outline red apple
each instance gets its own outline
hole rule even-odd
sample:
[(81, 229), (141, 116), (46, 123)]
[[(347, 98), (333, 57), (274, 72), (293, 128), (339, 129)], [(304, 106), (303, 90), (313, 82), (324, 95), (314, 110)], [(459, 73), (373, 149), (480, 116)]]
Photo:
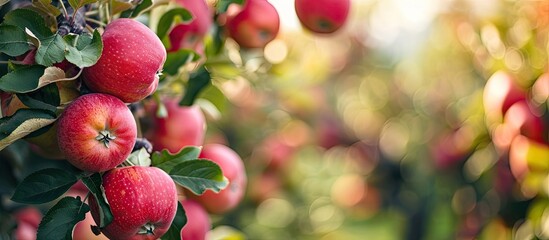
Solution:
[(279, 31), (280, 20), (277, 10), (267, 0), (246, 0), (241, 11), (240, 11), (234, 15), (228, 15), (226, 25), (229, 36), (235, 40), (242, 48), (262, 48), (276, 37)]
[(187, 222), (181, 231), (181, 239), (186, 240), (202, 240), (206, 239), (206, 234), (211, 228), (211, 222), (208, 214), (204, 208), (199, 204), (193, 200), (188, 199), (186, 200), (180, 201), (185, 211)]
[(219, 165), (224, 175), (229, 181), (229, 185), (218, 193), (208, 190), (199, 196), (193, 194), (189, 192), (188, 197), (197, 201), (210, 213), (221, 214), (229, 211), (235, 208), (239, 204), (243, 197), (245, 192), (247, 181), (247, 177), (242, 160), (237, 153), (225, 145), (215, 144), (208, 144), (203, 147), (199, 158), (211, 160)]
[(304, 27), (309, 30), (316, 33), (333, 33), (342, 27), (348, 18), (350, 6), (350, 0), (295, 0), (295, 6), (296, 14)]
[(201, 51), (201, 49), (196, 49), (203, 46), (202, 42), (204, 37), (208, 32), (213, 22), (213, 14), (204, 0), (176, 0), (176, 3), (190, 11), (193, 17), (191, 22), (177, 25), (170, 31), (169, 35), (171, 47), (168, 52), (176, 51), (180, 49), (192, 49), (196, 51)]
[(488, 122), (491, 124), (495, 122), (497, 123), (501, 122), (503, 116), (513, 104), (526, 98), (526, 93), (516, 82), (516, 81), (512, 75), (503, 71), (498, 71), (489, 78), (484, 88), (483, 99), (485, 112)]
[(147, 109), (153, 116), (152, 128), (146, 132), (146, 137), (153, 145), (153, 149), (156, 151), (161, 151), (162, 149), (166, 149), (172, 153), (176, 153), (186, 146), (199, 146), (203, 145), (206, 125), (204, 116), (198, 105), (187, 107), (178, 105), (178, 101), (174, 99), (169, 99), (164, 101), (163, 102), (167, 111), (167, 116), (163, 118), (156, 116), (157, 106), (154, 106)]
[(143, 99), (154, 92), (158, 86), (159, 74), (166, 59), (166, 51), (162, 43), (155, 33), (145, 25), (135, 20), (127, 18), (119, 18), (108, 24), (102, 36), (103, 46), (103, 51), (101, 56), (96, 64), (83, 70), (84, 82), (92, 91), (111, 94), (119, 98), (124, 102), (135, 102)]
[[(113, 221), (105, 227), (101, 229), (102, 233), (110, 239), (136, 240), (139, 239), (156, 239), (162, 237), (169, 228), (175, 216), (177, 209), (177, 193), (175, 184), (168, 174), (159, 168), (153, 167), (133, 166), (112, 169), (103, 175), (103, 181), (104, 195), (110, 207), (113, 217)], [(96, 201), (93, 197), (89, 199), (91, 213), (96, 223), (99, 223), (99, 209)]]
[(85, 219), (77, 223), (74, 228), (72, 236), (74, 240), (108, 240), (108, 239), (105, 235), (101, 234), (97, 235), (94, 234), (91, 227), (93, 226), (97, 226), (91, 214), (91, 212), (87, 212), (85, 216)]
[(521, 100), (510, 107), (505, 114), (503, 122), (495, 127), (492, 134), (492, 139), (495, 145), (500, 151), (505, 153), (509, 150), (509, 146), (516, 136), (521, 135), (525, 136), (535, 141), (542, 142), (544, 141), (545, 126), (540, 113), (537, 109), (530, 107), (528, 103), (524, 100)]
[(78, 168), (85, 171), (92, 172), (102, 172), (114, 168), (125, 160), (131, 152), (135, 143), (137, 135), (137, 130), (136, 123), (132, 114), (128, 107), (121, 101), (117, 98), (110, 95), (97, 93), (93, 93), (79, 97), (66, 108), (58, 120), (58, 136), (59, 146), (69, 162)]
[(434, 139), (430, 148), (430, 152), (435, 162), (435, 167), (438, 169), (449, 169), (459, 164), (465, 160), (471, 152), (473, 146), (474, 136), (469, 127), (463, 127), (450, 132), (445, 132), (441, 134), (438, 138)]
[(42, 218), (42, 214), (37, 208), (33, 207), (26, 207), (19, 210), (14, 213), (14, 217), (17, 223), (17, 227), (14, 231), (14, 238), (17, 239), (32, 240), (36, 239), (37, 230)]

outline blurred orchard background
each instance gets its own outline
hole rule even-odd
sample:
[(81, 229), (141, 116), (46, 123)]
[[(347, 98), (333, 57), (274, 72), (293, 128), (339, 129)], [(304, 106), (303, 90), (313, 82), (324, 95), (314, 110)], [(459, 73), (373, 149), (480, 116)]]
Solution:
[[(207, 143), (224, 143), (239, 153), (246, 165), (249, 183), (244, 201), (234, 210), (222, 216), (211, 215), (214, 228), (209, 237), (230, 235), (234, 239), (506, 239), (549, 239), (549, 182), (548, 111), (549, 77), (542, 77), (548, 68), (549, 1), (523, 0), (353, 0), (349, 20), (344, 27), (332, 35), (320, 36), (303, 30), (296, 16), (292, 0), (270, 0), (280, 14), (281, 30), (276, 39), (261, 50), (239, 50), (237, 44), (227, 40), (225, 53), (218, 59), (209, 59), (214, 83), (201, 97), (209, 101), (197, 101), (207, 115)], [(496, 83), (490, 91), (485, 85), (492, 76), (503, 78), (510, 76), (526, 96), (528, 109), (538, 119), (516, 129), (505, 122), (513, 122), (516, 115), (491, 117), (488, 102), (507, 91), (508, 85)], [(6, 167), (0, 168), (0, 179), (4, 198), (9, 197), (17, 178), (33, 171), (20, 165), (20, 172), (6, 174)], [(25, 150), (26, 144), (19, 143), (18, 159), (31, 162), (37, 170), (45, 160)]]

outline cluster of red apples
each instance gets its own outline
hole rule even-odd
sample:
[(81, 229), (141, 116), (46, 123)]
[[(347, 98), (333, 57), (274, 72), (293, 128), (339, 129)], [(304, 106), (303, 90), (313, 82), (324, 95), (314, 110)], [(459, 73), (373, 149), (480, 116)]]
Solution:
[[(233, 11), (216, 17), (212, 8), (205, 0), (176, 0), (175, 3), (188, 10), (193, 16), (192, 21), (173, 26), (169, 33), (170, 44), (167, 50), (163, 43), (149, 27), (136, 20), (128, 18), (117, 18), (108, 23), (101, 35), (103, 46), (102, 54), (97, 63), (82, 70), (82, 75), (76, 87), (63, 82), (56, 83), (63, 102), (70, 102), (49, 131), (37, 137), (26, 139), (37, 153), (47, 158), (65, 159), (72, 165), (88, 174), (102, 173), (102, 187), (113, 216), (112, 222), (94, 233), (90, 226), (99, 225), (102, 213), (95, 197), (87, 197), (91, 209), (85, 219), (77, 224), (73, 232), (73, 239), (157, 239), (167, 232), (177, 212), (178, 201), (184, 207), (188, 220), (181, 232), (181, 239), (199, 240), (204, 239), (211, 226), (209, 214), (223, 214), (235, 208), (243, 198), (247, 183), (245, 168), (240, 156), (227, 146), (220, 144), (205, 144), (206, 119), (198, 106), (180, 106), (178, 97), (161, 96), (161, 103), (149, 98), (157, 89), (167, 53), (189, 48), (200, 54), (204, 54), (204, 39), (208, 35), (214, 21), (225, 27), (227, 37), (231, 38), (243, 48), (261, 48), (274, 39), (278, 33), (280, 22), (278, 13), (267, 0), (246, 0)], [(200, 146), (201, 150), (199, 158), (216, 162), (229, 182), (227, 187), (219, 192), (207, 191), (201, 195), (197, 195), (175, 183), (165, 171), (153, 166), (128, 166), (128, 158), (135, 148), (139, 133), (137, 121), (139, 117), (127, 107), (133, 103), (142, 103), (151, 125), (142, 135), (152, 143), (154, 151), (168, 150), (173, 155), (188, 146)], [(350, 0), (295, 0), (295, 10), (303, 26), (311, 32), (325, 34), (334, 32), (343, 26), (349, 12)], [(14, 234), (17, 239), (34, 239), (42, 216), (35, 208), (25, 208), (17, 214), (18, 227)], [(3, 117), (13, 115), (17, 110), (26, 107), (14, 94), (1, 93)], [(79, 183), (71, 188), (66, 195), (86, 198), (88, 189)], [(25, 64), (34, 64), (35, 49), (18, 58)], [(78, 70), (75, 66), (65, 61), (54, 65), (67, 72)], [(166, 116), (156, 116), (160, 104), (165, 107)], [(89, 93), (76, 90), (79, 88), (89, 89)]]

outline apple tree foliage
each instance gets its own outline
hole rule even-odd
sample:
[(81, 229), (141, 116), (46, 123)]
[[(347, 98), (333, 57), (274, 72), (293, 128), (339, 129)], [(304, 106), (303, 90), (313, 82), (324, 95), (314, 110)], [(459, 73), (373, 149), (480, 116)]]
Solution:
[[(61, 102), (62, 91), (55, 83), (62, 82), (79, 82), (82, 69), (94, 65), (101, 55), (103, 47), (101, 36), (104, 26), (113, 18), (137, 18), (156, 30), (157, 35), (168, 48), (169, 44), (167, 34), (174, 24), (191, 21), (192, 16), (185, 8), (177, 7), (165, 11), (152, 27), (147, 21), (153, 8), (168, 4), (149, 0), (126, 3), (114, 1), (80, 0), (57, 1), (53, 0), (34, 0), (23, 7), (15, 7), (24, 2), (14, 0), (10, 2), (2, 1), (0, 28), (0, 57), (2, 68), (0, 72), (0, 93), (14, 94), (27, 108), (18, 109), (12, 116), (0, 116), (0, 149), (4, 155), (0, 157), (12, 160), (1, 168), (8, 188), (0, 190), (2, 195), (13, 193), (10, 200), (23, 204), (53, 204), (39, 225), (37, 239), (70, 239), (75, 224), (84, 219), (85, 214), (90, 208), (81, 197), (61, 197), (80, 179), (90, 191), (86, 198), (95, 198), (101, 209), (99, 229), (112, 221), (112, 214), (102, 192), (101, 183), (101, 173), (85, 173), (63, 162), (40, 164), (30, 168), (17, 167), (25, 157), (22, 149), (27, 149), (25, 142), (20, 140), (40, 135), (52, 127), (68, 102)], [(198, 159), (200, 147), (188, 147), (173, 155), (166, 151), (149, 153), (143, 149), (136, 149), (122, 165), (156, 166), (169, 174), (175, 182), (196, 194), (201, 194), (208, 189), (217, 192), (226, 187), (228, 182), (218, 165), (212, 162)], [(219, 104), (220, 93), (211, 83), (211, 74), (204, 62), (199, 62), (200, 56), (192, 50), (182, 49), (168, 54), (160, 80), (160, 87), (178, 82), (185, 88), (179, 105), (192, 106), (199, 97), (210, 99), (214, 106), (223, 107)], [(184, 210), (179, 203), (175, 219), (163, 239), (179, 239), (179, 234), (186, 221)], [(211, 57), (220, 54), (224, 44), (220, 29), (215, 30), (205, 52)], [(217, 4), (216, 15), (226, 11), (230, 3), (243, 1), (223, 0)], [(34, 53), (34, 61), (25, 62), (25, 55)], [(75, 69), (63, 69), (63, 63), (75, 65)], [(77, 89), (82, 94), (86, 94), (86, 89)], [(14, 174), (10, 167), (21, 171)], [(189, 65), (195, 66), (189, 71)]]

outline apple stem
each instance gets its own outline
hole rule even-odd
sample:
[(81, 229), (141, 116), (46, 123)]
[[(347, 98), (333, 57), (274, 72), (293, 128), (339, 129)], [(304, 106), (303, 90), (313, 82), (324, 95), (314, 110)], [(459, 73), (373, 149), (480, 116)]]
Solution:
[(99, 132), (99, 134), (95, 139), (103, 143), (106, 148), (109, 148), (109, 144), (112, 140), (116, 139), (116, 136), (112, 135), (111, 134), (108, 130), (103, 130)]
[(144, 225), (143, 225), (139, 231), (138, 230), (138, 234), (146, 235), (149, 234), (155, 235), (154, 233), (155, 227), (152, 223), (148, 223)]

